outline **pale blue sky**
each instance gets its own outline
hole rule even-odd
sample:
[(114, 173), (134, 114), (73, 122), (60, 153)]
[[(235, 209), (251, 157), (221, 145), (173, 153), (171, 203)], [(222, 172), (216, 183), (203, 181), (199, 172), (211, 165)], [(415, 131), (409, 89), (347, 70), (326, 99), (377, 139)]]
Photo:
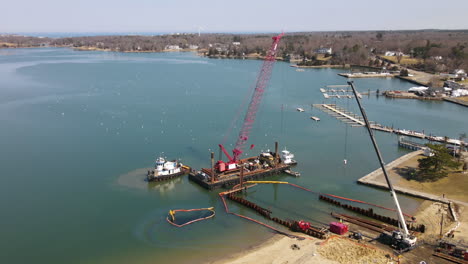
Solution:
[(72, 1), (62, 0), (19, 0), (5, 1), (0, 5), (0, 32), (196, 32), (199, 27), (203, 28), (202, 32), (233, 32), (287, 31), (371, 30), (426, 29), (432, 28), (441, 29), (468, 29), (468, 0), (446, 0), (442, 1), (428, 0), (393, 0), (389, 1), (367, 0), (340, 1), (336, 0), (321, 1), (305, 0), (269, 0), (237, 0), (233, 1), (211, 0), (162, 0), (76, 0)]

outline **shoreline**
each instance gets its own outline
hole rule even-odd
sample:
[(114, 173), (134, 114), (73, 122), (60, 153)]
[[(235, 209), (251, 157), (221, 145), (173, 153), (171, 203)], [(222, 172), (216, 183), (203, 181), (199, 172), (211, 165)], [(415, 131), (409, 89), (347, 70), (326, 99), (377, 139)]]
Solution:
[[(303, 65), (305, 66), (294, 64), (296, 65), (290, 65), (290, 67), (299, 68), (310, 68), (314, 69), (325, 68), (337, 68), (344, 69), (349, 68), (352, 66), (340, 65), (325, 65), (307, 66)], [(361, 65), (360, 67), (362, 67)]]
[[(392, 253), (391, 248), (384, 245), (366, 242), (359, 244), (357, 249), (354, 241), (350, 240), (345, 236), (332, 235), (329, 239), (323, 240), (313, 238), (302, 240), (291, 238), (278, 234), (274, 234), (271, 238), (257, 244), (243, 251), (209, 262), (211, 264), (237, 264), (256, 263), (260, 264), (275, 263), (321, 263), (325, 264), (344, 263), (363, 263), (364, 259), (383, 258)], [(454, 206), (450, 204), (451, 201), (447, 199), (439, 197), (435, 195), (423, 196), (411, 195), (423, 199), (417, 208), (414, 214), (419, 223), (425, 224), (427, 229), (425, 233), (420, 235), (420, 240), (432, 246), (426, 249), (422, 247), (414, 250), (427, 253), (433, 252), (431, 247), (437, 245), (440, 229), (440, 212), (442, 204), (449, 204), (444, 210), (447, 215), (447, 218), (443, 226), (443, 233), (446, 234), (455, 229), (460, 233), (456, 236), (456, 240), (464, 239), (466, 237), (468, 213), (465, 209), (466, 203), (461, 202)], [(390, 170), (424, 153), (420, 150), (411, 152), (396, 159), (387, 165), (388, 169)], [(376, 182), (375, 178), (381, 176), (382, 172), (380, 168), (359, 179), (359, 181)], [(358, 256), (353, 260), (349, 259), (348, 253), (363, 250), (366, 247), (368, 251)], [(415, 258), (419, 258), (417, 254), (411, 253), (404, 256), (403, 260), (411, 261)], [(395, 189), (401, 193), (401, 188), (395, 185)]]
[[(396, 172), (403, 167), (409, 167), (408, 163), (413, 161), (415, 158), (419, 157), (423, 154), (423, 150), (416, 150), (398, 158), (387, 164), (386, 167), (390, 177), (393, 182), (394, 188), (396, 192), (410, 196), (443, 203), (448, 205), (452, 202), (457, 204), (468, 205), (467, 201), (462, 201), (458, 199), (450, 199), (441, 195), (434, 194), (433, 192), (423, 191), (425, 189), (413, 189), (410, 184), (411, 181), (405, 182), (404, 178)], [(377, 169), (362, 177), (357, 180), (357, 183), (380, 189), (388, 190), (388, 185), (384, 179), (382, 169), (378, 167)], [(439, 186), (444, 180), (448, 180), (448, 177), (438, 181)], [(436, 183), (427, 183), (431, 185)], [(421, 182), (419, 185), (423, 185)]]
[[(260, 55), (252, 54), (248, 54), (242, 57), (234, 56), (218, 55), (208, 56), (197, 50), (184, 49), (176, 50), (135, 50), (123, 51), (110, 49), (106, 49), (95, 47), (90, 46), (84, 47), (75, 47), (67, 45), (54, 45), (52, 46), (28, 46), (20, 47), (16, 46), (6, 47), (0, 47), (0, 48), (5, 50), (9, 49), (26, 48), (69, 48), (78, 51), (96, 51), (109, 52), (132, 53), (154, 53), (177, 52), (194, 52), (199, 56), (214, 59), (237, 59), (242, 60), (247, 59), (258, 60), (262, 60), (266, 57)], [(427, 86), (430, 78), (436, 76), (436, 75), (420, 71), (413, 70), (409, 69), (410, 73), (414, 75), (413, 77), (403, 77), (398, 75), (384, 77), (393, 77), (415, 84), (423, 86)], [(347, 64), (343, 65), (328, 65), (306, 66), (301, 66), (296, 64), (292, 64), (291, 67), (298, 68), (323, 69), (323, 68), (346, 69), (355, 67), (366, 68), (376, 68), (363, 65), (351, 65)], [(275, 61), (290, 62), (285, 60), (281, 57), (277, 57)], [(365, 78), (371, 78), (371, 76), (366, 76)], [(383, 77), (385, 76), (376, 76), (379, 77)]]

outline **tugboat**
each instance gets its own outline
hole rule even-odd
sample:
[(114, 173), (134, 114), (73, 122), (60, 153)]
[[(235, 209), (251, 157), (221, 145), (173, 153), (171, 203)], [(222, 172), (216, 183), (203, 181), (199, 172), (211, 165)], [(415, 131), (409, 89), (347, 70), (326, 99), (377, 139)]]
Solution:
[(292, 158), (294, 158), (294, 154), (293, 154), (289, 151), (285, 149), (282, 151), (281, 152), (281, 158), (283, 163), (289, 165), (296, 165), (297, 163), (297, 161)]
[(186, 174), (190, 171), (190, 168), (175, 160), (171, 161), (166, 161), (166, 159), (162, 157), (156, 158), (155, 167), (153, 170), (149, 170), (147, 174), (147, 179), (150, 183), (150, 181), (161, 181), (170, 179)]

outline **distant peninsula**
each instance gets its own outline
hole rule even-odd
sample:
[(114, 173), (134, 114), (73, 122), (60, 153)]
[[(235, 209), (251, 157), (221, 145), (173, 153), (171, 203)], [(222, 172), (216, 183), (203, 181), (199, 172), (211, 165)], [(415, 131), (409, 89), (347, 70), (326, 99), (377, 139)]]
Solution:
[[(442, 72), (451, 72), (457, 69), (468, 69), (468, 30), (413, 30), (411, 31), (360, 31), (304, 32), (288, 33), (283, 37), (277, 59), (296, 63), (297, 66), (322, 67), (341, 65), (356, 65), (381, 68), (390, 67), (396, 63), (404, 67), (431, 73)], [(13, 35), (0, 35), (0, 48), (51, 47), (66, 47), (83, 50), (118, 52), (174, 52), (189, 51), (196, 52), (200, 55), (213, 58), (262, 59), (270, 46), (272, 34), (208, 34), (178, 33), (155, 36), (133, 35), (116, 35), (54, 38)]]

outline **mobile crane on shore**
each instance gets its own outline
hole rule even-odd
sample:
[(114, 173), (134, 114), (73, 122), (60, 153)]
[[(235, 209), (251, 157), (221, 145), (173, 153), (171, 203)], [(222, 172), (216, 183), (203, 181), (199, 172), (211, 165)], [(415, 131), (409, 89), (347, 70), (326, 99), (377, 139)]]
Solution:
[(396, 206), (399, 223), (399, 230), (392, 233), (391, 238), (391, 246), (400, 251), (406, 251), (410, 250), (416, 246), (417, 238), (409, 233), (406, 222), (401, 209), (396, 193), (390, 180), (388, 176), (386, 168), (375, 138), (365, 111), (361, 104), (360, 99), (352, 81), (347, 82), (351, 87), (355, 98), (356, 98), (357, 103), (360, 110), (370, 137), (381, 167), (390, 191), (392, 197)]
[[(260, 71), (257, 78), (255, 88), (249, 105), (235, 146), (233, 150), (233, 156), (231, 156), (221, 143), (219, 146), (228, 159), (228, 163), (221, 160), (217, 161), (215, 168), (218, 172), (222, 172), (237, 169), (237, 164), (240, 159), (241, 154), (244, 152), (244, 148), (249, 138), (250, 132), (253, 126), (260, 103), (271, 76), (273, 66), (276, 60), (277, 50), (279, 42), (285, 33), (280, 33), (282, 34), (272, 37), (273, 41), (271, 46), (267, 53)], [(253, 144), (250, 147), (251, 150), (254, 146)]]

